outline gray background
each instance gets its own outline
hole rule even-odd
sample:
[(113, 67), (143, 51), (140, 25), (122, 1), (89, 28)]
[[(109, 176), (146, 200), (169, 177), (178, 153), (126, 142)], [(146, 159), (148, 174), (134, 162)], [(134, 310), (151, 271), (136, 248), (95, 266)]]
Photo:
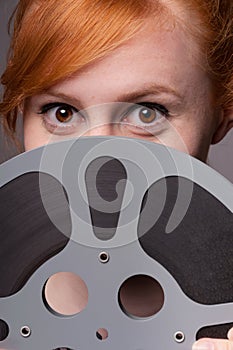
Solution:
[[(208, 160), (208, 164), (222, 174), (232, 182), (233, 182), (233, 151), (232, 153), (233, 145), (233, 129), (220, 143), (211, 147), (209, 154)], [(18, 0), (0, 0), (0, 66), (0, 72), (1, 74), (5, 66), (7, 49), (9, 44), (9, 36), (7, 32), (7, 26), (8, 20)], [(2, 129), (0, 129), (0, 163), (17, 154), (17, 151), (13, 144), (6, 142), (6, 139), (3, 135)], [(22, 134), (22, 127), (20, 122), (17, 130), (20, 137)], [(2, 93), (1, 89), (0, 93)]]

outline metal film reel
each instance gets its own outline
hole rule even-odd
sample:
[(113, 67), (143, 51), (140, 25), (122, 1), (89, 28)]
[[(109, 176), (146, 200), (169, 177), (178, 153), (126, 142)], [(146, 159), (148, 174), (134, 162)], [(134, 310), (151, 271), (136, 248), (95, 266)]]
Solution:
[[(165, 350), (190, 348), (195, 339), (203, 336), (224, 337), (233, 323), (233, 214), (233, 187), (226, 179), (204, 164), (187, 155), (160, 145), (134, 139), (107, 137), (91, 137), (52, 144), (23, 154), (1, 165), (0, 196), (1, 203), (0, 220), (0, 348), (15, 350), (49, 350), (65, 347), (72, 350), (112, 349), (153, 350), (155, 345)], [(47, 306), (43, 288), (50, 277), (61, 271), (77, 274), (83, 280), (88, 292), (88, 301), (82, 311), (70, 316), (61, 315)], [(126, 301), (138, 294), (138, 303), (145, 303), (147, 311), (136, 310)], [(154, 295), (148, 294), (148, 288), (154, 291)]]

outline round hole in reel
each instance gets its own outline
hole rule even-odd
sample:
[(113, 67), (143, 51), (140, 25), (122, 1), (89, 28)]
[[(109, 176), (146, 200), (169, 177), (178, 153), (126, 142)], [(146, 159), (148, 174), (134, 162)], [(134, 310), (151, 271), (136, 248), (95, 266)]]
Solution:
[(6, 339), (8, 337), (9, 333), (9, 327), (8, 325), (4, 320), (0, 319), (0, 341), (2, 341)]
[(125, 314), (130, 317), (135, 318), (147, 318), (153, 316), (159, 312), (163, 306), (164, 302), (164, 292), (159, 282), (150, 276), (146, 275), (136, 275), (130, 277), (124, 281), (119, 290), (118, 298), (120, 307)]
[(69, 272), (58, 272), (50, 277), (47, 281), (44, 287), (43, 292), (43, 298), (45, 305), (49, 310), (51, 312), (59, 316), (69, 316), (77, 314), (84, 310), (86, 308), (88, 301), (88, 289), (85, 283), (81, 277), (73, 273)]

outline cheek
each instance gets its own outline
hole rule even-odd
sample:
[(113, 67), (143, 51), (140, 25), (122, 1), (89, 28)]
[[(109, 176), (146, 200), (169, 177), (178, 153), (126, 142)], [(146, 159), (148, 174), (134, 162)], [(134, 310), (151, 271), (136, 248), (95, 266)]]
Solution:
[(211, 123), (211, 119), (206, 118), (202, 120), (197, 118), (199, 116), (193, 116), (190, 118), (187, 116), (183, 116), (181, 119), (177, 120), (169, 125), (166, 132), (160, 135), (155, 141), (164, 145), (175, 149), (182, 152), (189, 154), (194, 157), (200, 160), (205, 162), (207, 157), (213, 134), (213, 123)]
[(165, 131), (159, 135), (157, 135), (154, 141), (155, 143), (159, 143), (165, 146), (167, 146), (188, 154), (195, 154), (200, 142), (199, 137), (201, 136), (198, 134), (196, 129), (191, 127), (184, 117), (184, 119), (177, 122), (173, 122), (169, 123)]
[(204, 162), (206, 162), (209, 150), (213, 137), (214, 134), (216, 130), (218, 117), (215, 115), (215, 111), (211, 109), (210, 113), (206, 113), (203, 118), (192, 128), (194, 130), (193, 134), (191, 133), (189, 129), (187, 140), (188, 145), (189, 143), (189, 153), (193, 156)]
[(213, 135), (213, 129), (212, 125), (207, 125), (210, 123), (205, 123), (205, 124), (196, 129), (193, 133), (190, 129), (184, 137), (186, 138), (186, 144), (189, 151), (188, 152), (190, 155), (204, 162), (206, 162)]
[(25, 151), (27, 151), (41, 146), (49, 142), (48, 136), (45, 132), (41, 122), (40, 118), (36, 118), (32, 116), (25, 114), (24, 117), (24, 123), (23, 127), (24, 135), (24, 145)]

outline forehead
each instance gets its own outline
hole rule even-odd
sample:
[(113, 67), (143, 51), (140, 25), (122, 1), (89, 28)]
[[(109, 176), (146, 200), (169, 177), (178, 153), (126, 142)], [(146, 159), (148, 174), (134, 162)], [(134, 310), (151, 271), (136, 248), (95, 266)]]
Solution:
[[(171, 75), (175, 77), (175, 73), (181, 69), (184, 73), (192, 67), (195, 66), (205, 67), (202, 51), (202, 44), (192, 32), (194, 26), (199, 24), (199, 19), (197, 13), (191, 12), (182, 0), (145, 0), (145, 4), (147, 3), (156, 10), (144, 16), (143, 17), (143, 24), (133, 36), (111, 52), (109, 52), (100, 59), (95, 60), (91, 63), (87, 64), (88, 65), (77, 72), (80, 77), (85, 71), (85, 75), (92, 74), (92, 68), (96, 75), (106, 73), (108, 77), (111, 71), (118, 73), (120, 66), (122, 71), (127, 70), (135, 73), (138, 79), (142, 79), (144, 73), (154, 65), (159, 63), (165, 77)], [(148, 69), (144, 66), (146, 62)], [(178, 81), (181, 78), (177, 77)]]
[[(190, 56), (198, 56), (201, 50), (195, 50), (196, 43), (182, 28), (181, 23), (185, 18), (183, 6), (178, 9), (178, 0), (127, 0), (127, 3), (121, 0), (112, 1), (102, 0), (84, 0), (76, 1), (64, 0), (54, 7), (55, 0), (48, 1), (38, 0), (39, 7), (30, 17), (29, 23), (24, 23), (24, 30), (27, 34), (26, 50), (22, 50), (21, 57), (25, 57), (25, 61), (29, 68), (27, 79), (19, 79), (27, 82), (31, 81), (31, 85), (27, 83), (27, 89), (23, 88), (29, 96), (31, 91), (40, 92), (57, 82), (78, 72), (81, 77), (83, 71), (89, 72), (92, 67), (101, 67), (102, 72), (109, 64), (113, 67), (114, 62), (123, 70), (127, 59), (137, 62), (136, 70), (140, 70), (138, 65), (143, 64), (142, 60), (147, 59), (148, 64), (155, 60), (166, 60), (166, 70), (170, 67), (170, 63), (178, 65), (174, 59), (171, 63), (172, 57), (184, 55), (185, 44), (189, 40), (190, 50), (186, 50), (186, 54)], [(177, 48), (173, 47), (169, 55), (165, 55), (175, 38)], [(25, 38), (22, 33), (21, 38), (21, 48), (24, 48)], [(39, 24), (35, 23), (36, 14), (40, 19)], [(105, 62), (105, 67), (100, 63)], [(75, 10), (71, 11), (73, 5)], [(160, 55), (164, 53), (164, 58)], [(94, 11), (98, 12), (90, 14)]]
[(206, 87), (208, 80), (206, 72), (199, 66), (195, 52), (197, 52), (196, 46), (180, 27), (172, 23), (160, 26), (154, 25), (154, 19), (149, 18), (142, 29), (131, 39), (101, 59), (89, 65), (80, 72), (80, 70), (70, 78), (55, 86), (55, 88), (64, 90), (68, 89), (71, 94), (85, 96), (87, 91), (95, 99), (97, 95), (99, 100), (92, 103), (103, 103), (110, 100), (114, 100), (114, 96), (119, 92), (125, 93), (143, 88), (145, 89), (154, 82), (159, 86), (164, 86), (174, 91), (179, 95), (184, 98), (190, 94), (195, 93), (194, 89), (200, 89), (201, 84)]

